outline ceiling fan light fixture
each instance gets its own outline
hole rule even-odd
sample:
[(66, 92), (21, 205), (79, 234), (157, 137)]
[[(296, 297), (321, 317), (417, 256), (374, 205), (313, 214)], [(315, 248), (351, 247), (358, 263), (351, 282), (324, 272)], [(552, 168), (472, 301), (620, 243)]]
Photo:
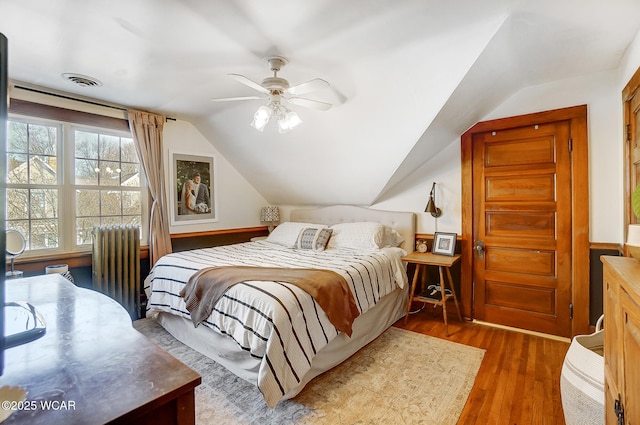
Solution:
[[(280, 133), (285, 133), (300, 125), (302, 121), (296, 112), (292, 111), (283, 105), (282, 101), (308, 108), (324, 111), (331, 109), (332, 104), (298, 96), (309, 92), (330, 87), (329, 83), (323, 79), (317, 78), (292, 86), (287, 80), (278, 76), (278, 72), (287, 64), (287, 60), (279, 55), (266, 58), (273, 76), (263, 79), (261, 84), (239, 74), (228, 74), (233, 79), (267, 96), (268, 104), (259, 108), (254, 115), (251, 126), (262, 132), (272, 118), (276, 121)], [(260, 99), (260, 96), (238, 96), (234, 97), (216, 98), (210, 100), (218, 102)]]
[(289, 122), (290, 128), (294, 128), (298, 125), (302, 123), (302, 121), (296, 112), (292, 111), (291, 111), (287, 114), (287, 118)]
[(297, 113), (293, 111), (289, 111), (282, 117), (278, 121), (278, 128), (280, 133), (285, 133), (289, 131), (299, 125), (303, 121), (299, 117)]
[(251, 126), (255, 128), (259, 131), (263, 131), (270, 119), (272, 114), (272, 109), (267, 106), (262, 105), (264, 106), (260, 106), (254, 115), (254, 118), (251, 124)]

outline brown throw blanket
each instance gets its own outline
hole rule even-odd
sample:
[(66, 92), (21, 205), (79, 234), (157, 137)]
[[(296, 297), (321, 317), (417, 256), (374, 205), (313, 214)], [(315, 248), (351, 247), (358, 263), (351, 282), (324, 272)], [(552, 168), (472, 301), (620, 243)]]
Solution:
[(185, 299), (187, 309), (191, 314), (192, 321), (196, 327), (210, 315), (216, 303), (232, 285), (247, 281), (276, 281), (290, 283), (302, 289), (313, 297), (327, 315), (332, 324), (340, 331), (351, 337), (353, 321), (359, 314), (353, 295), (345, 279), (337, 273), (330, 270), (258, 267), (240, 266), (222, 266), (202, 269), (192, 276), (179, 294)]

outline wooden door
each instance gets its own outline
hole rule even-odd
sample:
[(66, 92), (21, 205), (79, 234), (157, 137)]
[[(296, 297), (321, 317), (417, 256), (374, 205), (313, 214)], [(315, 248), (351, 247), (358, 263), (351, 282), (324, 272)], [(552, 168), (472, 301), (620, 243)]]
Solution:
[(572, 228), (572, 212), (570, 142), (570, 125), (568, 120), (543, 124), (473, 134), (473, 194), (474, 228), (473, 239), (476, 250), (473, 261), (474, 303), (475, 319), (562, 336), (571, 336)]

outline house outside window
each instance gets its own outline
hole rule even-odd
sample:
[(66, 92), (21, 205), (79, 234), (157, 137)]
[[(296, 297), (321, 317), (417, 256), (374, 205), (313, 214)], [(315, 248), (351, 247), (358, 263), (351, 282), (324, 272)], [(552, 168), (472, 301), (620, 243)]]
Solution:
[(141, 226), (143, 241), (146, 225), (146, 183), (132, 137), (130, 133), (53, 120), (10, 115), (8, 126), (6, 193), (6, 228), (20, 231), (27, 241), (26, 255), (39, 255), (78, 251), (86, 251), (91, 249), (93, 227), (99, 225), (133, 224)]

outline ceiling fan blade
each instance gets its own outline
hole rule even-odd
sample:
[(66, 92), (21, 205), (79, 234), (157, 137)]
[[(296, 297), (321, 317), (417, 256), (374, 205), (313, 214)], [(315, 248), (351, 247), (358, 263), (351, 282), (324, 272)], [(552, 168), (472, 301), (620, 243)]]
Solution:
[(297, 97), (291, 97), (286, 99), (289, 102), (293, 104), (305, 107), (319, 110), (326, 111), (332, 108), (331, 104), (310, 99), (303, 98)]
[(243, 96), (241, 97), (235, 97), (219, 98), (215, 98), (211, 99), (211, 101), (218, 102), (235, 101), (250, 100), (260, 99), (264, 99), (264, 97), (258, 96)]
[(237, 81), (253, 89), (265, 94), (269, 94), (270, 93), (268, 89), (264, 88), (263, 86), (244, 76), (239, 74), (229, 74), (227, 75), (233, 78)]
[(294, 95), (298, 95), (307, 93), (325, 88), (331, 87), (328, 82), (319, 78), (311, 80), (295, 85), (286, 89), (286, 92)]

